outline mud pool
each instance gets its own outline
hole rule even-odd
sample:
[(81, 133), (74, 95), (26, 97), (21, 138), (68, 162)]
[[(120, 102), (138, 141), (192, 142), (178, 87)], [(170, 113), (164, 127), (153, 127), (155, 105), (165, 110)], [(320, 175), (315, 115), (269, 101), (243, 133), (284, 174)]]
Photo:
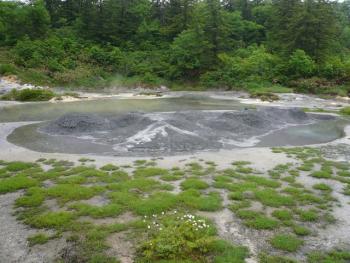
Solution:
[(185, 95), (180, 97), (160, 98), (118, 98), (89, 101), (74, 102), (62, 104), (44, 103), (15, 105), (1, 109), (0, 122), (27, 122), (8, 136), (9, 142), (35, 151), (52, 153), (94, 154), (103, 155), (130, 156), (148, 156), (186, 154), (202, 151), (212, 151), (245, 147), (299, 146), (330, 142), (344, 136), (343, 130), (348, 121), (331, 116), (304, 113), (301, 109), (258, 106), (250, 106), (231, 99), (217, 99), (200, 95)]
[[(135, 165), (138, 161), (147, 160), (158, 167), (172, 171), (173, 167), (184, 171), (184, 175), (169, 183), (174, 188), (167, 193), (177, 196), (184, 192), (181, 184), (188, 178), (193, 178), (198, 171), (189, 168), (194, 163), (205, 168), (197, 177), (208, 184), (209, 188), (199, 192), (205, 198), (212, 191), (219, 193), (223, 206), (215, 211), (198, 211), (199, 215), (209, 218), (215, 223), (219, 237), (231, 243), (248, 247), (250, 254), (244, 262), (257, 263), (262, 252), (274, 255), (284, 255), (305, 263), (308, 253), (315, 251), (327, 252), (336, 249), (349, 251), (349, 196), (343, 194), (348, 181), (337, 181), (338, 168), (334, 167), (334, 177), (319, 179), (312, 176), (331, 160), (346, 162), (350, 160), (349, 151), (350, 129), (348, 120), (330, 115), (306, 114), (301, 110), (283, 104), (276, 106), (241, 104), (238, 99), (197, 95), (186, 95), (181, 97), (158, 98), (134, 97), (63, 103), (30, 103), (0, 107), (0, 160), (34, 162), (41, 159), (71, 162), (98, 170), (105, 165), (114, 164), (130, 174), (130, 180), (135, 180), (133, 172), (141, 167)], [(283, 190), (301, 186), (303, 191), (328, 202), (326, 210), (314, 204), (298, 204), (298, 209), (316, 209), (320, 214), (318, 222), (304, 222), (294, 215), (295, 223), (312, 231), (310, 235), (298, 237), (304, 241), (304, 246), (297, 252), (289, 253), (274, 249), (269, 242), (272, 236), (280, 232), (292, 233), (293, 229), (282, 223), (274, 230), (260, 230), (248, 227), (231, 207), (245, 201), (231, 200), (231, 190), (218, 188), (215, 183), (225, 170), (234, 168), (233, 163), (249, 162), (248, 171), (256, 177), (270, 178), (279, 183), (278, 193), (290, 196)], [(15, 208), (16, 200), (24, 195), (26, 190), (0, 195), (0, 231), (6, 235), (0, 235), (0, 262), (54, 262), (56, 258), (71, 256), (70, 251), (75, 251), (64, 235), (49, 241), (45, 244), (29, 247), (27, 238), (40, 232), (16, 219), (15, 213), (20, 210)], [(135, 241), (125, 231), (108, 236), (106, 241), (109, 247), (107, 254), (119, 259), (123, 263), (133, 262)], [(307, 160), (299, 159), (285, 148), (284, 152), (274, 152), (270, 146), (298, 146), (315, 144), (314, 149), (319, 149), (319, 154), (307, 156), (316, 163), (311, 171), (298, 170)], [(130, 211), (123, 214), (96, 219), (86, 216), (79, 217), (80, 220), (106, 225), (139, 219)], [(251, 201), (251, 210), (256, 211), (274, 220), (271, 215), (276, 208), (263, 206), (249, 190), (244, 196)], [(105, 207), (114, 202), (101, 193), (89, 199), (80, 201), (95, 208)], [(67, 211), (74, 213), (69, 206), (60, 207), (54, 199), (50, 198), (43, 203), (53, 212)], [(51, 189), (70, 177), (59, 175), (59, 178), (43, 181), (41, 187), (46, 190)], [(319, 182), (325, 183), (331, 187), (333, 199), (324, 199), (327, 195), (312, 187)], [(93, 177), (79, 187), (101, 186), (100, 179)], [(325, 222), (327, 211), (337, 220), (333, 223)], [(239, 178), (229, 177), (237, 184), (247, 176), (243, 173)], [(155, 182), (165, 183), (161, 177), (154, 176)], [(85, 164), (80, 163), (87, 157), (94, 160)], [(147, 201), (151, 195), (146, 192), (141, 194)], [(54, 167), (43, 163), (44, 171)], [(213, 164), (212, 172), (205, 170), (209, 164)], [(299, 176), (290, 177), (297, 169)], [(281, 177), (273, 177), (277, 171)], [(51, 230), (46, 232), (50, 235), (55, 232)], [(300, 107), (310, 105), (303, 102)], [(316, 103), (332, 103), (320, 101)], [(270, 190), (261, 185), (263, 189)]]

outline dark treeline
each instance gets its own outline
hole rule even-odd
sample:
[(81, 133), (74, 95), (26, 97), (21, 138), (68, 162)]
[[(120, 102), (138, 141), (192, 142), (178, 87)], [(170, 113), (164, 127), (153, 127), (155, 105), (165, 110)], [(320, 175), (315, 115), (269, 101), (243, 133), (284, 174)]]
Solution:
[(338, 93), (339, 89), (346, 92), (350, 74), (350, 1), (341, 2), (321, 0), (138, 0), (39, 0), (28, 3), (0, 1), (0, 27), (1, 63), (0, 74), (22, 72), (23, 78), (42, 83), (49, 83), (55, 85), (92, 85), (98, 83), (105, 85), (112, 81), (136, 82), (152, 85), (179, 83), (210, 87), (243, 88), (252, 89), (271, 85), (290, 86), (304, 92), (319, 92), (324, 91)]

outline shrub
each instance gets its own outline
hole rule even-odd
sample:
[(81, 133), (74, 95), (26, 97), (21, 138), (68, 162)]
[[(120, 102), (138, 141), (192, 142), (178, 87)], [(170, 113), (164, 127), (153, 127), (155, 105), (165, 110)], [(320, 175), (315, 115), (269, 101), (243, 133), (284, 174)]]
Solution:
[(273, 93), (269, 92), (255, 92), (250, 95), (251, 98), (256, 98), (261, 100), (262, 101), (266, 101), (270, 102), (277, 101), (280, 99), (279, 96)]
[(289, 86), (293, 87), (297, 92), (306, 93), (318, 94), (321, 92), (325, 93), (325, 91), (330, 90), (331, 90), (334, 84), (327, 80), (322, 78), (317, 77), (314, 77), (310, 78), (305, 78), (307, 79), (302, 78), (289, 82)]
[(55, 95), (52, 91), (44, 89), (29, 89), (17, 90), (13, 89), (13, 90), (6, 94), (2, 96), (3, 101), (4, 100), (12, 100), (25, 102), (28, 101), (47, 101), (55, 97)]
[(294, 252), (298, 250), (303, 244), (303, 241), (291, 235), (283, 234), (277, 234), (279, 235), (275, 235), (270, 241), (271, 244), (274, 248), (290, 252)]
[(340, 112), (342, 115), (350, 115), (350, 107), (345, 107), (341, 109)]
[(15, 66), (11, 64), (0, 64), (0, 75), (12, 75), (16, 74), (17, 70)]
[(233, 246), (224, 241), (216, 239), (214, 235), (215, 231), (204, 219), (188, 214), (178, 216), (166, 216), (157, 220), (156, 224), (149, 224), (148, 240), (139, 248), (139, 262), (207, 262), (211, 259), (211, 261), (217, 263), (232, 262), (243, 263), (247, 253), (246, 249)]
[(315, 63), (312, 59), (312, 58), (308, 56), (305, 52), (305, 51), (299, 49), (294, 52), (291, 56), (288, 63), (288, 68), (289, 74), (290, 74), (296, 77), (307, 77), (312, 75), (316, 68)]

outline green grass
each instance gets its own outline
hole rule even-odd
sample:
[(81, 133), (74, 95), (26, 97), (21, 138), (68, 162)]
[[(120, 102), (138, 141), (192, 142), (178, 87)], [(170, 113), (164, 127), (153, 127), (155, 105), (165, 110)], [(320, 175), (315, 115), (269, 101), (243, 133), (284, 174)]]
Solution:
[(271, 255), (261, 254), (259, 257), (259, 263), (299, 263), (294, 259), (290, 258), (281, 256), (277, 256)]
[(234, 200), (239, 201), (246, 199), (245, 198), (244, 192), (234, 192), (230, 193), (228, 197), (229, 197), (230, 200)]
[(318, 220), (319, 218), (319, 216), (317, 212), (313, 210), (299, 210), (298, 212), (300, 220), (306, 222), (313, 222)]
[(215, 240), (211, 245), (210, 247), (213, 254), (216, 255), (213, 259), (213, 263), (226, 263), (230, 262), (235, 263), (244, 263), (245, 259), (248, 255), (248, 250), (246, 249), (247, 248), (234, 246), (225, 241), (221, 240)]
[(332, 187), (331, 187), (328, 185), (324, 183), (321, 183), (313, 185), (313, 189), (314, 189), (327, 192), (332, 192)]
[(154, 194), (150, 196), (146, 199), (141, 199), (134, 200), (136, 201), (131, 204), (130, 204), (134, 212), (139, 215), (148, 215), (159, 214), (162, 212), (168, 211), (174, 208), (178, 205), (178, 200), (176, 196), (170, 193), (159, 192)]
[(292, 220), (293, 218), (293, 214), (288, 210), (275, 210), (272, 214), (272, 216), (283, 221), (288, 220)]
[(201, 180), (194, 178), (189, 178), (182, 182), (181, 183), (181, 187), (183, 190), (194, 189), (203, 190), (208, 188), (210, 186), (207, 183)]
[(161, 180), (169, 182), (181, 180), (183, 177), (183, 175), (179, 175), (169, 174), (168, 175), (164, 175), (160, 177)]
[(246, 174), (253, 173), (253, 169), (249, 167), (237, 166), (236, 170), (235, 171), (239, 173)]
[(339, 176), (346, 177), (350, 177), (350, 171), (346, 171), (342, 170), (344, 171), (338, 171), (337, 174)]
[(102, 166), (100, 169), (104, 171), (114, 171), (119, 169), (119, 167), (112, 164), (109, 164)]
[(6, 169), (11, 172), (16, 172), (26, 170), (35, 166), (37, 166), (36, 165), (32, 163), (20, 162), (11, 162), (7, 164)]
[(17, 199), (15, 203), (17, 207), (38, 207), (42, 205), (44, 201), (46, 196), (45, 194), (45, 190), (39, 187), (34, 187), (28, 189), (26, 194)]
[(159, 176), (163, 176), (168, 174), (168, 170), (160, 168), (154, 167), (150, 167), (146, 168), (139, 168), (134, 171), (134, 176), (137, 177), (150, 177)]
[(222, 207), (222, 199), (219, 193), (213, 192), (212, 192), (207, 195), (201, 195), (201, 193), (197, 190), (193, 189), (189, 189), (189, 190), (184, 191), (178, 195), (178, 200), (183, 203), (184, 206), (191, 209), (194, 209), (202, 211), (212, 211), (212, 212), (220, 210)]
[(275, 220), (267, 217), (265, 216), (259, 216), (255, 218), (250, 220), (245, 221), (244, 224), (249, 227), (260, 230), (264, 229), (265, 230), (269, 230), (276, 229), (279, 225), (278, 221)]
[[(291, 172), (295, 165), (281, 165), (270, 171), (278, 173), (276, 179), (267, 178), (258, 174), (252, 175), (247, 169), (239, 172), (235, 169), (248, 168), (245, 163), (237, 163), (233, 169), (207, 171), (207, 166), (203, 166), (198, 163), (190, 163), (185, 170), (178, 168), (168, 170), (148, 165), (147, 161), (140, 163), (133, 172), (124, 171), (111, 164), (101, 169), (85, 166), (72, 167), (67, 163), (48, 160), (53, 168), (49, 171), (43, 171), (38, 164), (14, 162), (10, 172), (7, 168), (8, 163), (0, 163), (0, 173), (4, 175), (0, 182), (0, 190), (13, 191), (25, 188), (24, 194), (16, 200), (15, 207), (21, 207), (18, 211), (18, 218), (34, 228), (55, 229), (60, 231), (68, 231), (77, 236), (75, 245), (79, 247), (79, 255), (90, 263), (92, 258), (97, 262), (109, 262), (104, 252), (107, 248), (105, 240), (112, 233), (128, 229), (131, 239), (143, 237), (150, 220), (159, 220), (148, 217), (156, 213), (159, 217), (164, 212), (169, 215), (175, 210), (188, 213), (199, 211), (215, 212), (223, 208), (221, 193), (207, 191), (212, 186), (197, 176), (210, 174), (215, 179), (214, 186), (225, 190), (232, 202), (229, 207), (246, 227), (261, 230), (274, 230), (280, 228), (293, 234), (276, 235), (271, 241), (272, 247), (291, 252), (301, 246), (303, 241), (296, 238), (312, 234), (310, 230), (303, 226), (302, 222), (325, 221), (325, 213), (320, 209), (327, 209), (333, 202), (330, 185), (322, 183), (315, 184), (312, 191), (293, 181), (299, 172)], [(244, 257), (240, 256), (246, 253), (242, 248), (216, 244), (207, 255), (210, 262), (226, 263), (231, 262), (244, 262)], [(143, 218), (137, 222), (121, 226), (117, 224), (99, 226), (88, 222), (80, 223), (79, 217), (87, 216), (95, 219), (111, 217), (116, 218), (124, 212), (130, 212), (138, 216), (148, 216), (143, 223)], [(321, 164), (323, 172), (332, 172), (335, 166), (331, 163), (313, 155), (313, 151), (303, 150), (294, 151), (298, 154), (311, 154), (309, 159), (305, 159), (307, 165)], [(61, 205), (71, 202), (68, 207), (69, 211), (49, 211), (45, 204), (45, 199), (54, 199)], [(97, 206), (75, 201), (86, 200), (99, 195), (107, 196), (110, 201), (107, 205)], [(170, 184), (163, 183), (157, 178), (167, 181), (185, 180), (180, 184), (183, 191), (177, 194), (168, 192), (175, 188)], [(291, 259), (268, 255), (260, 262), (295, 262)], [(37, 235), (31, 236), (33, 245), (47, 242), (51, 237)], [(250, 209), (254, 201), (258, 201), (264, 206), (261, 212)], [(56, 184), (49, 188), (44, 188), (41, 182), (48, 179)], [(99, 184), (103, 182), (103, 186), (85, 186), (81, 184)], [(332, 179), (343, 178), (346, 184), (346, 176), (340, 176)], [(188, 262), (203, 262), (190, 258)], [(345, 167), (340, 166), (343, 172), (348, 172)], [(152, 262), (171, 262), (156, 260)], [(272, 210), (266, 206), (276, 208)], [(265, 241), (263, 236), (261, 242)]]
[(235, 202), (229, 206), (229, 209), (234, 212), (237, 212), (238, 210), (245, 209), (251, 207), (252, 204), (251, 201), (247, 200), (240, 200), (242, 201)]
[(85, 187), (80, 185), (64, 184), (60, 184), (47, 189), (47, 194), (49, 197), (53, 197), (57, 199), (59, 203), (63, 204), (70, 201), (86, 200), (91, 198), (100, 193), (103, 191), (103, 187), (96, 186), (92, 187)]
[(86, 158), (80, 158), (78, 161), (82, 163), (91, 162), (95, 162), (95, 160), (94, 159)]
[(97, 218), (114, 217), (121, 214), (124, 210), (123, 207), (117, 204), (110, 204), (102, 206), (95, 206), (87, 204), (79, 203), (78, 204), (74, 204), (70, 206), (71, 209), (75, 209), (76, 210), (78, 215), (81, 216), (89, 216), (93, 218)]
[(292, 235), (284, 234), (276, 234), (270, 241), (271, 245), (275, 248), (281, 250), (289, 252), (294, 252), (296, 251), (302, 246), (304, 242), (301, 240)]
[(262, 215), (262, 213), (260, 212), (255, 211), (251, 210), (239, 210), (235, 212), (237, 213), (236, 214), (239, 218), (244, 219), (254, 219)]
[(253, 182), (260, 186), (268, 187), (273, 188), (277, 188), (281, 186), (281, 183), (275, 180), (268, 179), (260, 176), (246, 176), (248, 177), (244, 177), (244, 180), (251, 182)]
[(27, 239), (30, 247), (37, 245), (42, 245), (47, 243), (51, 238), (51, 237), (43, 233), (38, 233), (38, 234), (31, 236), (30, 235)]
[(315, 251), (309, 254), (308, 257), (308, 263), (348, 263), (350, 260), (350, 252), (348, 251), (335, 251), (337, 250), (328, 252), (320, 251)]
[(312, 171), (314, 167), (314, 164), (310, 163), (304, 163), (304, 164), (298, 167), (297, 169), (301, 171)]
[(84, 176), (80, 175), (74, 175), (76, 176), (72, 176), (60, 178), (59, 177), (56, 181), (56, 183), (61, 184), (72, 184), (74, 185), (87, 183), (88, 182), (88, 178)]
[(264, 190), (260, 190), (255, 192), (255, 195), (258, 201), (260, 201), (263, 205), (272, 207), (291, 206), (295, 205), (295, 202), (293, 198), (289, 196), (280, 194), (274, 190), (270, 189), (266, 189)]
[(112, 190), (125, 191), (129, 191), (133, 190), (135, 192), (150, 192), (156, 190), (170, 190), (173, 188), (171, 185), (163, 184), (156, 180), (148, 178), (137, 178), (135, 179), (122, 181), (114, 184), (110, 184), (106, 187)]
[(68, 227), (74, 218), (74, 215), (69, 212), (61, 211), (59, 212), (48, 212), (30, 217), (26, 218), (25, 223), (28, 224), (33, 227), (38, 228), (52, 228), (59, 229), (63, 228)]
[(28, 177), (24, 175), (17, 175), (9, 178), (1, 179), (0, 180), (0, 194), (3, 194), (16, 191), (21, 189), (25, 189), (31, 187), (37, 186), (38, 185), (38, 181), (34, 179)]
[(294, 233), (299, 236), (306, 236), (311, 234), (311, 230), (308, 229), (308, 228), (301, 226), (295, 225), (293, 228)]
[(321, 171), (316, 171), (310, 174), (310, 176), (314, 177), (315, 178), (321, 178), (319, 179), (323, 178), (328, 179), (332, 177), (332, 173), (326, 170), (319, 170)]

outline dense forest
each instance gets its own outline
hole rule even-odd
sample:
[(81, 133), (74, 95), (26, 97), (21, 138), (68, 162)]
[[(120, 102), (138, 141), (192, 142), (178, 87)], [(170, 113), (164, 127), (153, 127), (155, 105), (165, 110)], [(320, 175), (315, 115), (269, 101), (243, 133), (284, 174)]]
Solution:
[(302, 0), (35, 0), (30, 2), (0, 1), (0, 74), (15, 74), (25, 81), (43, 85), (56, 85), (80, 87), (95, 87), (111, 85), (131, 85), (156, 86), (165, 85), (175, 88), (189, 87), (237, 89), (254, 90), (264, 88), (275, 90), (285, 90), (289, 87), (299, 92), (322, 93), (347, 95), (350, 88), (350, 1)]

